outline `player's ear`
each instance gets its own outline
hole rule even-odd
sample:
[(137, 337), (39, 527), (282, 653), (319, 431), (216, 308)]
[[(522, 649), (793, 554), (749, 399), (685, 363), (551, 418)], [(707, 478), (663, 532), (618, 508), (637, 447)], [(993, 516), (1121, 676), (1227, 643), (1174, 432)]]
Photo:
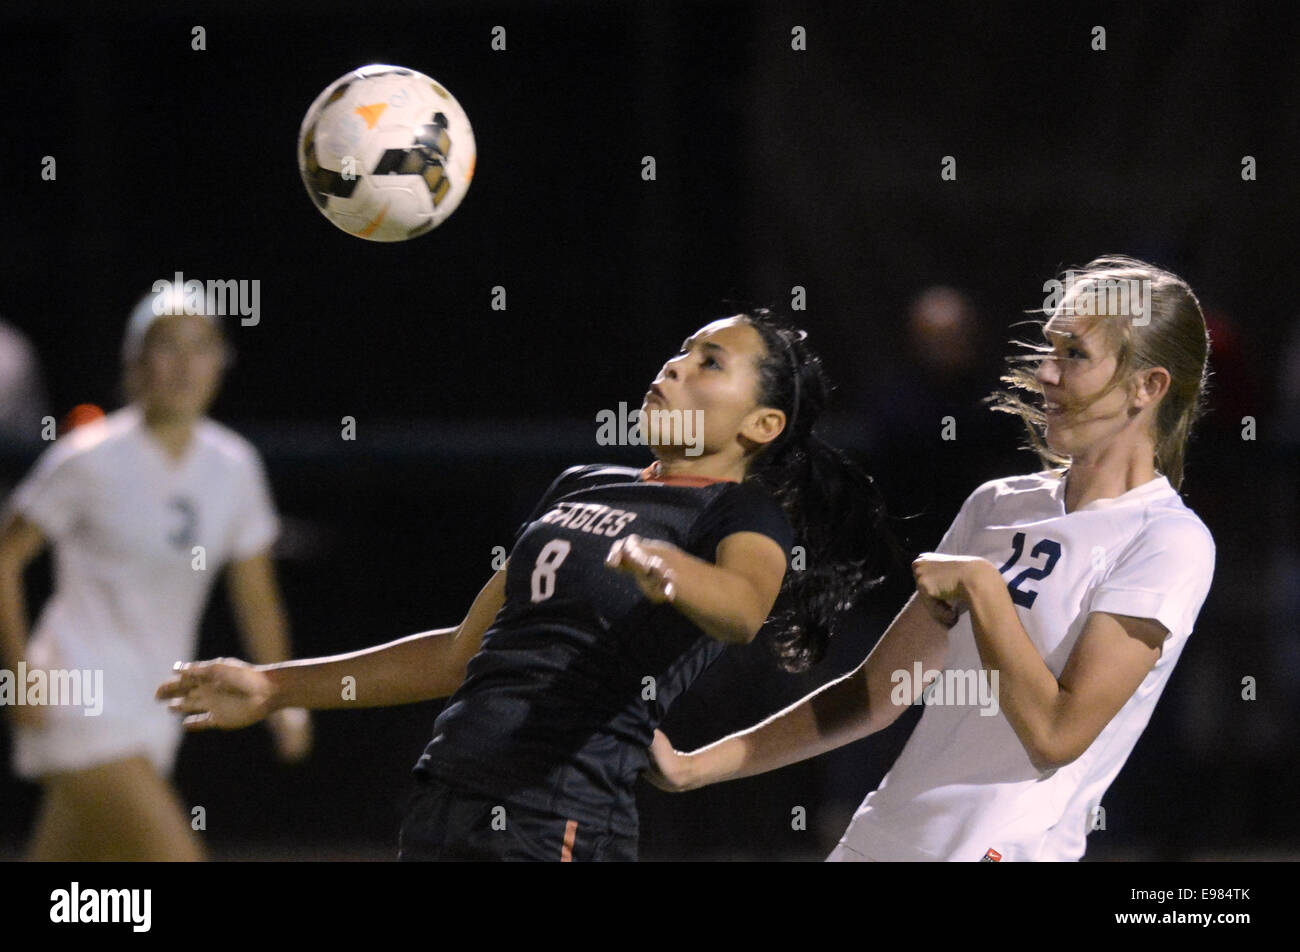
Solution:
[(787, 421), (785, 413), (778, 409), (770, 407), (758, 407), (748, 415), (740, 430), (740, 436), (756, 444), (763, 445), (771, 443), (783, 432)]
[(1154, 367), (1138, 371), (1136, 375), (1134, 398), (1134, 405), (1137, 410), (1156, 403), (1168, 392), (1172, 376), (1165, 367)]

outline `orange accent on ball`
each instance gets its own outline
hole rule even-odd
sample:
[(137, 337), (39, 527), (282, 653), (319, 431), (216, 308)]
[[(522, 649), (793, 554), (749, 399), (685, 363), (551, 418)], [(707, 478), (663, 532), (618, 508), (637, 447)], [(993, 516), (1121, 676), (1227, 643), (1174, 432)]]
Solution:
[(366, 237), (373, 233), (383, 220), (386, 214), (389, 205), (385, 204), (376, 217), (357, 233), (360, 237)]
[(358, 107), (354, 110), (365, 121), (368, 129), (374, 129), (381, 115), (388, 107), (387, 103), (382, 102)]

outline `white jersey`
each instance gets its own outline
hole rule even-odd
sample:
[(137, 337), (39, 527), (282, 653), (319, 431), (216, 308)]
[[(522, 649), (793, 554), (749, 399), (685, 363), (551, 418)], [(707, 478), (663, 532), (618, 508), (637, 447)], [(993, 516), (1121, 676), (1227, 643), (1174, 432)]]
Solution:
[[(51, 709), (55, 717), (46, 741), (56, 742), (58, 725), (81, 733), (74, 746), (93, 747), (90, 735), (152, 730), (157, 738), (169, 734), (176, 718), (152, 697), (154, 689), (169, 677), (174, 661), (191, 659), (196, 646), (198, 625), (213, 580), (225, 562), (254, 556), (271, 545), (279, 529), (261, 461), (251, 444), (227, 428), (207, 419), (199, 420), (182, 458), (174, 460), (148, 431), (138, 408), (130, 406), (70, 432), (47, 450), (9, 502), (53, 542), (55, 564), (54, 589), (32, 631), (26, 657), (29, 668), (103, 671), (103, 709), (95, 724)], [(33, 731), (19, 747), (20, 761), (30, 759), (40, 731)]]
[[(1079, 758), (1059, 769), (1040, 771), (1032, 763), (1003, 711), (989, 717), (992, 704), (929, 704), (895, 764), (858, 810), (831, 860), (1077, 860), (1083, 855), (1097, 806), (1141, 735), (1180, 655), (1210, 587), (1216, 550), (1210, 533), (1162, 475), (1113, 499), (1097, 500), (1066, 514), (1062, 470), (989, 481), (969, 496), (939, 547), (938, 552), (982, 557), (1001, 569), (1026, 632), (1054, 676), (1059, 677), (1090, 613), (1100, 611), (1157, 620), (1168, 630), (1160, 657), (1136, 691)], [(945, 671), (978, 672), (982, 667), (968, 612), (950, 629)]]

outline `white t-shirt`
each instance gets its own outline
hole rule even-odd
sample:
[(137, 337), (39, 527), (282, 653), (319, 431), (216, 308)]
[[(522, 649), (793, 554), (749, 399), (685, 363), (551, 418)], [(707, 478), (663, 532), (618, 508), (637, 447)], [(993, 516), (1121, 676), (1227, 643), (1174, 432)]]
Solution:
[(24, 482), (14, 491), (10, 504), (52, 540), (55, 560), (54, 589), (32, 631), (26, 659), (32, 668), (104, 669), (104, 718), (115, 721), (134, 712), (152, 714), (163, 707), (152, 699), (153, 689), (168, 677), (174, 661), (191, 659), (196, 646), (198, 624), (214, 577), (228, 560), (241, 560), (267, 549), (278, 533), (278, 523), (259, 456), (248, 441), (211, 420), (200, 419), (182, 458), (174, 461), (146, 429), (139, 409), (129, 406), (67, 434), (46, 450)]
[[(999, 860), (1079, 860), (1097, 806), (1141, 735), (1185, 644), (1210, 587), (1216, 549), (1208, 530), (1162, 475), (1113, 499), (1097, 500), (1066, 514), (1062, 470), (990, 481), (971, 493), (939, 546), (938, 552), (982, 557), (999, 567), (1011, 590), (1021, 624), (1053, 675), (1059, 678), (1090, 613), (1098, 611), (1158, 620), (1168, 631), (1158, 661), (1128, 701), (1081, 756), (1062, 768), (1039, 772), (1003, 712), (985, 704), (927, 704), (920, 721), (891, 770), (860, 807), (832, 859), (979, 861), (991, 850)], [(982, 666), (967, 611), (950, 630), (945, 671), (980, 671)]]

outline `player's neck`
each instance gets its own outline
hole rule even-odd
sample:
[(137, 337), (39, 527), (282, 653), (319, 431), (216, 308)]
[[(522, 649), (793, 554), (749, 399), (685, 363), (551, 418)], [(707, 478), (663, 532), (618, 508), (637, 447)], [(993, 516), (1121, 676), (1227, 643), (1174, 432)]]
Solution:
[(657, 462), (657, 473), (664, 478), (684, 476), (734, 481), (738, 482), (743, 481), (745, 474), (743, 463), (738, 460), (725, 460), (718, 454), (704, 454), (696, 457), (680, 456), (660, 457)]
[(1071, 458), (1066, 479), (1065, 510), (1071, 512), (1096, 500), (1116, 498), (1156, 478), (1153, 449), (1148, 441), (1139, 445), (1118, 446), (1113, 444), (1085, 454), (1077, 454)]
[(180, 417), (146, 409), (142, 411), (144, 424), (149, 434), (173, 460), (181, 460), (192, 441), (196, 419), (188, 416)]

